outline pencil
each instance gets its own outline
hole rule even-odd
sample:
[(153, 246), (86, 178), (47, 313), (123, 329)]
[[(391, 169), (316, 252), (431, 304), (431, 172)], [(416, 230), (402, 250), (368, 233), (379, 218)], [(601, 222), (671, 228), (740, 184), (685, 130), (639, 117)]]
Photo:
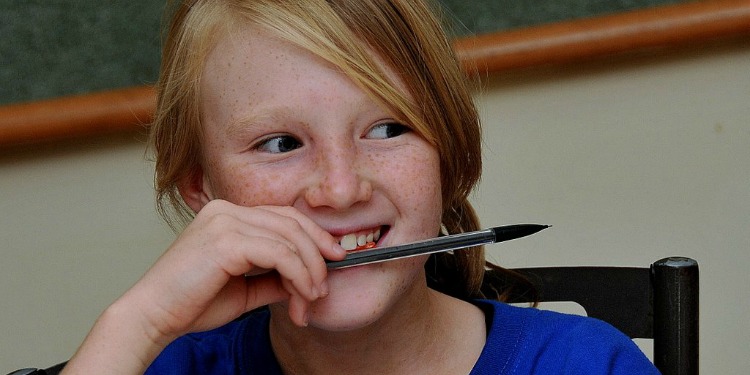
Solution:
[(420, 255), (461, 249), (511, 240), (531, 235), (549, 227), (548, 225), (534, 224), (517, 224), (490, 228), (482, 230), (443, 236), (411, 243), (387, 247), (356, 251), (347, 254), (346, 258), (340, 261), (327, 261), (327, 268), (332, 269), (337, 269), (398, 259)]

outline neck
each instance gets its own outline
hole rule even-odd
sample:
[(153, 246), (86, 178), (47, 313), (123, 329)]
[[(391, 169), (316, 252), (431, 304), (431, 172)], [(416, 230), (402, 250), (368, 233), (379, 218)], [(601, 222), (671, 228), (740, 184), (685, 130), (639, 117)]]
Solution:
[(271, 338), (274, 352), (286, 374), (359, 374), (468, 373), (481, 352), (486, 336), (483, 314), (478, 308), (466, 302), (454, 299), (425, 287), (410, 291), (410, 296), (402, 299), (402, 306), (395, 306), (390, 312), (374, 323), (353, 331), (341, 332), (324, 331), (313, 327), (301, 328), (293, 326), (286, 315), (280, 312), (271, 315)]

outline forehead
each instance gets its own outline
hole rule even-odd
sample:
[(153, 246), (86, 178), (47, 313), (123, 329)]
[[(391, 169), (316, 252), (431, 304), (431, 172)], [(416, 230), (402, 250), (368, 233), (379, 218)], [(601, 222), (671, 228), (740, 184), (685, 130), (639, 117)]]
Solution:
[[(214, 90), (224, 87), (229, 87), (249, 81), (256, 81), (260, 83), (271, 78), (274, 73), (280, 70), (287, 70), (293, 72), (296, 77), (303, 68), (313, 60), (312, 56), (307, 56), (304, 51), (270, 36), (262, 30), (248, 25), (222, 31), (216, 39), (216, 43), (206, 58), (204, 69), (201, 79), (201, 87), (205, 89)], [(259, 88), (256, 84), (253, 88)]]
[(307, 51), (272, 37), (257, 28), (248, 26), (228, 32), (217, 39), (217, 43), (207, 58), (201, 81), (201, 106), (204, 119), (211, 118), (223, 123), (230, 123), (236, 119), (231, 117), (238, 115), (244, 116), (248, 113), (266, 109), (257, 106), (276, 107), (291, 112), (297, 109), (292, 106), (301, 103), (301, 98), (323, 100), (322, 96), (333, 83), (342, 83), (341, 74), (329, 64)]
[[(367, 94), (363, 84), (359, 84), (344, 74), (342, 70), (312, 52), (275, 37), (260, 27), (244, 24), (225, 31), (217, 36), (215, 45), (207, 57), (201, 81), (201, 99), (204, 112), (213, 105), (220, 105), (233, 102), (240, 105), (252, 105), (258, 102), (269, 102), (275, 99), (282, 103), (299, 95), (308, 94), (315, 89), (325, 94), (325, 88), (345, 80), (352, 89)], [(382, 72), (383, 80), (403, 97), (410, 98), (405, 85), (394, 71), (384, 64), (382, 58), (368, 50), (368, 56), (373, 64)], [(374, 95), (367, 95), (384, 106), (391, 107), (393, 103), (387, 99), (380, 99)]]

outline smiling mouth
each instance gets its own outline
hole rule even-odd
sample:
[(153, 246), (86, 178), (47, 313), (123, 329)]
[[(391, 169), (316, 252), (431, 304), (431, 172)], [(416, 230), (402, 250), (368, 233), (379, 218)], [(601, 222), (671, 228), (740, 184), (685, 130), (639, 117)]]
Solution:
[(342, 236), (339, 242), (344, 250), (349, 251), (356, 251), (374, 248), (381, 237), (388, 229), (388, 227), (384, 226), (378, 228), (351, 233)]

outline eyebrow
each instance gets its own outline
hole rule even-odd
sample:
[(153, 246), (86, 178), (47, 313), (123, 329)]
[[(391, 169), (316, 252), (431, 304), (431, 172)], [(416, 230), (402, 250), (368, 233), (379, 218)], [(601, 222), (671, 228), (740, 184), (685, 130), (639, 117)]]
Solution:
[[(265, 128), (276, 127), (293, 123), (308, 123), (303, 119), (299, 118), (296, 111), (284, 105), (273, 105), (269, 106), (252, 107), (240, 116), (228, 122), (225, 128), (225, 133), (231, 137), (237, 137), (254, 130), (261, 130)], [(399, 121), (407, 122), (386, 106), (380, 104), (369, 99), (363, 98), (362, 102), (357, 103), (356, 106), (363, 107), (357, 117), (363, 114), (368, 117), (374, 113), (382, 113), (388, 116), (392, 116)]]
[(254, 110), (247, 114), (231, 121), (225, 126), (225, 133), (230, 136), (239, 136), (250, 131), (248, 130), (258, 129), (270, 126), (266, 124), (278, 124), (283, 117), (283, 112), (289, 112), (283, 109), (276, 108), (267, 110), (257, 111)]

